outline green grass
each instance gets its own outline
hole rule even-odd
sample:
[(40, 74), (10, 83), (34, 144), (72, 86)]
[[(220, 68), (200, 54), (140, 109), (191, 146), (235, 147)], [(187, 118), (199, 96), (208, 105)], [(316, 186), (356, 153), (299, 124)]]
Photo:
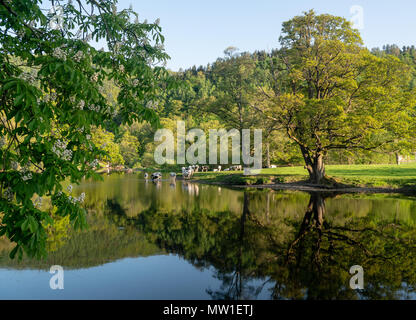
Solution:
[[(326, 172), (329, 177), (333, 178), (340, 183), (357, 186), (378, 187), (394, 187), (392, 188), (403, 187), (416, 186), (416, 163), (411, 164), (393, 165), (330, 165), (326, 166)], [(197, 173), (194, 179), (206, 180), (231, 184), (260, 184), (262, 178), (264, 183), (268, 183), (272, 178), (275, 182), (284, 183), (305, 180), (308, 178), (307, 171), (301, 166), (296, 167), (282, 167), (270, 169), (263, 169), (260, 176), (247, 177), (243, 176), (241, 172), (219, 172)]]
[(197, 173), (194, 175), (194, 179), (201, 180), (205, 180), (210, 182), (214, 182), (223, 183), (229, 185), (255, 185), (271, 183), (273, 177), (268, 175), (252, 176), (245, 176), (240, 172), (236, 172), (229, 171), (227, 172), (211, 172)]

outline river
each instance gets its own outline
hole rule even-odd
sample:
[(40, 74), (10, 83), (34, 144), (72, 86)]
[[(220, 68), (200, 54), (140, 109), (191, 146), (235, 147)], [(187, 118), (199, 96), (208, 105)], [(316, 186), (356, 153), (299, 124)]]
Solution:
[[(352, 194), (310, 193), (291, 191), (236, 189), (166, 179), (159, 183), (146, 182), (137, 174), (113, 174), (105, 177), (103, 181), (85, 181), (73, 190), (74, 195), (85, 191), (89, 228), (82, 231), (68, 230), (68, 222), (62, 219), (49, 244), (50, 254), (46, 260), (10, 260), (7, 256), (12, 244), (0, 239), (0, 299), (386, 299), (411, 299), (416, 297), (416, 198), (397, 194)], [(61, 265), (64, 271), (64, 290), (52, 290), (49, 285), (52, 274), (48, 272), (52, 265)], [(356, 264), (363, 268), (364, 290), (355, 290), (350, 287), (350, 268)]]

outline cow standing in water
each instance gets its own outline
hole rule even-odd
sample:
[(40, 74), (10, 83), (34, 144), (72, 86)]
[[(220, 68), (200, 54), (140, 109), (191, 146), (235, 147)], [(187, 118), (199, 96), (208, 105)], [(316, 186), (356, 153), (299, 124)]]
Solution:
[(187, 168), (183, 167), (182, 170), (182, 174), (184, 178), (185, 179), (189, 179), (191, 178), (193, 174), (193, 170), (191, 166), (190, 166)]
[(174, 172), (170, 172), (169, 177), (170, 175), (170, 187), (172, 187), (172, 188), (176, 186), (176, 173)]
[(155, 181), (160, 181), (162, 177), (162, 174), (159, 172), (154, 172), (156, 173), (152, 173), (151, 178), (152, 181), (157, 182)]

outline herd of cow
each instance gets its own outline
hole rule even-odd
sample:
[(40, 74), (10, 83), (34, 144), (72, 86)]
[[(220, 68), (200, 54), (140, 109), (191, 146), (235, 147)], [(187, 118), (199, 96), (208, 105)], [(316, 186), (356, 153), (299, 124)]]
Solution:
[[(194, 174), (194, 173), (201, 172), (209, 172), (211, 167), (207, 166), (192, 165), (187, 167), (182, 167), (182, 175), (184, 179), (191, 179)], [(155, 172), (150, 175), (150, 179), (153, 181), (158, 181), (162, 179), (162, 173), (160, 172)], [(233, 165), (235, 166), (230, 166), (230, 167), (223, 170), (224, 171), (241, 171), (243, 166), (239, 165)], [(222, 167), (220, 165), (216, 168), (212, 168), (212, 172), (218, 172), (222, 171)], [(169, 174), (171, 179), (176, 179), (176, 172), (172, 172)], [(149, 174), (145, 172), (144, 177), (147, 181), (149, 178)]]

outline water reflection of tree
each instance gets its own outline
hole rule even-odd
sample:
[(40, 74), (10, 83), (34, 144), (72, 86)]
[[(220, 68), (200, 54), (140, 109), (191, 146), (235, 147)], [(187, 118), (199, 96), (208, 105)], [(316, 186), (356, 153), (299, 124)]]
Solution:
[(249, 204), (249, 197), (248, 193), (244, 193), (243, 208), (242, 214), (239, 220), (240, 228), (236, 245), (237, 252), (235, 270), (231, 273), (225, 273), (217, 272), (216, 277), (223, 282), (222, 283), (220, 290), (214, 291), (210, 289), (207, 290), (208, 294), (214, 299), (234, 300), (245, 299), (249, 299), (257, 296), (262, 291), (260, 289), (248, 284), (250, 280), (250, 275), (246, 273), (243, 263), (244, 255), (245, 231), (246, 222), (250, 215)]
[[(303, 218), (300, 223), (296, 221), (289, 221), (297, 231), (295, 237), (288, 243), (284, 259), (278, 259), (280, 272), (275, 272), (272, 276), (275, 282), (271, 295), (276, 299), (290, 297), (324, 299), (354, 299), (359, 297), (358, 293), (349, 288), (349, 268), (355, 264), (364, 266), (366, 285), (360, 296), (366, 298), (398, 298), (406, 291), (412, 290), (416, 279), (414, 271), (415, 259), (415, 246), (416, 234), (413, 228), (402, 225), (397, 221), (374, 222), (368, 217), (346, 221), (341, 225), (332, 223), (326, 218), (325, 199), (334, 196), (330, 194), (310, 193), (310, 200)], [(276, 251), (282, 258), (282, 247)]]
[(277, 212), (268, 212), (261, 214), (250, 209), (250, 202), (255, 195), (245, 191), (243, 211), (240, 215), (226, 211), (220, 212), (198, 209), (179, 212), (160, 211), (155, 208), (145, 211), (129, 222), (134, 224), (147, 235), (149, 239), (168, 251), (179, 254), (199, 268), (214, 267), (217, 278), (223, 282), (221, 288), (215, 291), (207, 290), (214, 299), (226, 299), (256, 298), (266, 285), (271, 290), (270, 295), (273, 299), (291, 298), (358, 299), (358, 293), (349, 288), (349, 268), (356, 264), (363, 265), (365, 272), (365, 290), (360, 293), (363, 298), (400, 298), (402, 294), (414, 291), (413, 287), (416, 283), (415, 266), (415, 246), (416, 234), (414, 228), (396, 221), (376, 221), (371, 217), (349, 217), (343, 221), (327, 219), (325, 211), (325, 199), (334, 195), (312, 193), (306, 211), (301, 219), (284, 218)]
[[(117, 196), (100, 198), (100, 214), (90, 214), (90, 228), (85, 232), (73, 235), (62, 249), (52, 254), (41, 267), (64, 263), (72, 267), (97, 265), (123, 257), (168, 252), (179, 254), (199, 269), (211, 268), (222, 284), (219, 289), (206, 291), (215, 299), (251, 299), (259, 297), (260, 292), (267, 293), (269, 297), (276, 299), (292, 298), (349, 299), (358, 299), (357, 292), (349, 289), (349, 268), (356, 264), (363, 265), (365, 273), (365, 289), (360, 295), (365, 298), (399, 298), (414, 292), (416, 281), (415, 250), (416, 230), (409, 219), (399, 219), (393, 214), (380, 216), (369, 210), (375, 205), (364, 202), (354, 203), (352, 211), (343, 208), (350, 200), (341, 199), (333, 200), (334, 195), (318, 193), (308, 195), (267, 192), (240, 192), (231, 199), (233, 210), (219, 210), (224, 204), (213, 203), (211, 210), (198, 201), (188, 202), (186, 197), (171, 206), (161, 206), (162, 192), (153, 192), (153, 185), (150, 181), (149, 192), (145, 194), (149, 206), (133, 205)], [(360, 209), (367, 206), (369, 214), (354, 214), (358, 204)], [(382, 208), (378, 200), (376, 208), (387, 211), (393, 206)], [(336, 215), (331, 207), (339, 208), (343, 213)], [(201, 185), (200, 198), (207, 196)], [(215, 201), (215, 196), (210, 194), (209, 202)], [(187, 190), (196, 194), (189, 185)], [(182, 192), (181, 188), (175, 188), (175, 192)], [(35, 266), (33, 261), (26, 263)]]

